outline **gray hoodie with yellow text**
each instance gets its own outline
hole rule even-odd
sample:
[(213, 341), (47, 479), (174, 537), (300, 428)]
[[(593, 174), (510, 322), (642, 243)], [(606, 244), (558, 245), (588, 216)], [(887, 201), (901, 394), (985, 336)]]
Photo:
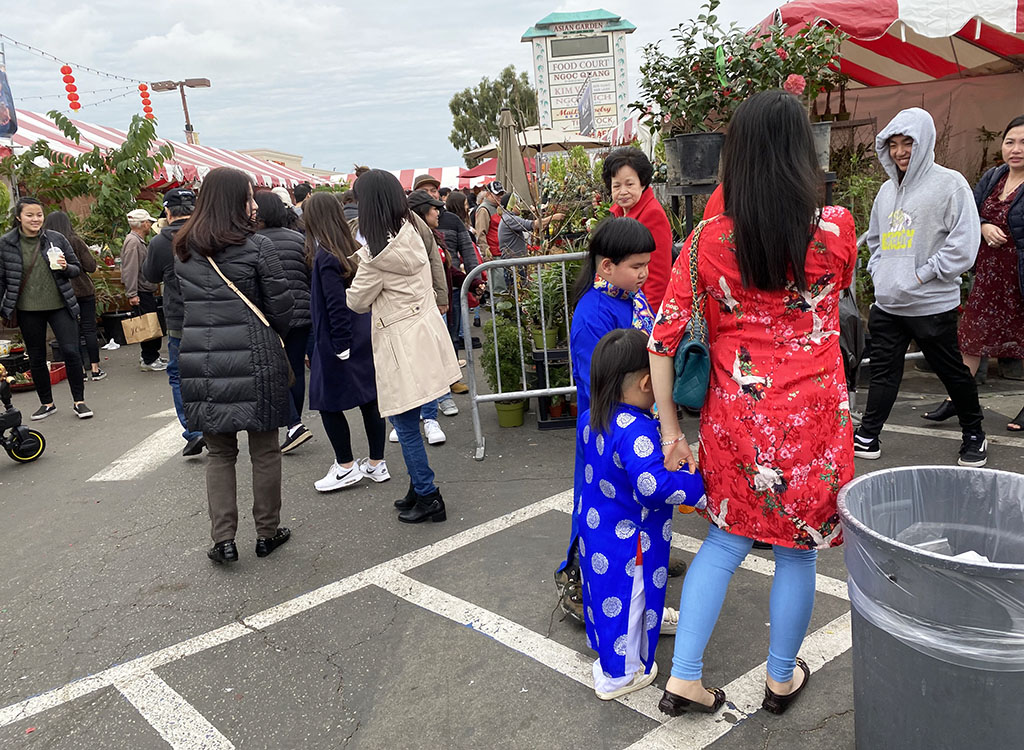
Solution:
[[(875, 145), (878, 156), (890, 179), (881, 187), (872, 207), (867, 242), (871, 254), (867, 267), (873, 279), (876, 305), (889, 314), (904, 316), (928, 316), (953, 310), (960, 305), (960, 276), (974, 265), (980, 242), (980, 221), (971, 187), (960, 173), (936, 164), (934, 158), (936, 131), (931, 115), (920, 107), (902, 110), (877, 136)], [(889, 155), (887, 140), (894, 135), (906, 135), (913, 139), (912, 153), (906, 174), (901, 176), (895, 163)]]

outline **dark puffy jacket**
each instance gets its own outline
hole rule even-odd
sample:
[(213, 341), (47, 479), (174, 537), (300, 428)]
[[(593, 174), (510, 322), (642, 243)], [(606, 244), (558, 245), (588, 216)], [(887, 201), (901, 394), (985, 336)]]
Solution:
[(450, 253), (450, 261), (456, 265), (461, 264), (467, 274), (479, 264), (468, 227), (458, 216), (449, 211), (443, 211), (440, 216), (438, 229), (444, 237), (446, 246)]
[[(1017, 249), (1018, 261), (1018, 278), (1021, 294), (1024, 295), (1024, 189), (1019, 189), (1008, 214), (1008, 224)], [(974, 189), (975, 199), (979, 212), (984, 201), (991, 193), (999, 181), (1009, 170), (1008, 165), (1004, 164), (986, 171)]]
[(163, 228), (159, 234), (150, 241), (148, 254), (142, 268), (142, 275), (153, 284), (163, 283), (163, 306), (167, 330), (180, 336), (183, 326), (184, 310), (180, 286), (175, 270), (175, 259), (173, 247), (174, 237), (188, 219), (181, 218), (176, 220)]
[(267, 431), (288, 425), (289, 420), (288, 366), (279, 337), (287, 333), (293, 309), (293, 301), (274, 243), (264, 237), (254, 234), (244, 245), (226, 248), (213, 257), (222, 271), (264, 314), (275, 330), (269, 330), (217, 274), (207, 259), (195, 254), (186, 262), (176, 261), (175, 270), (179, 280), (184, 304), (184, 319), (179, 360), (181, 388), (188, 430), (229, 434), (244, 430)]
[[(17, 227), (0, 237), (0, 317), (10, 319), (16, 308), (18, 297), (22, 282), (22, 258), (20, 242), (20, 231)], [(63, 250), (68, 266), (62, 270), (51, 270), (54, 280), (68, 310), (76, 320), (79, 316), (79, 307), (70, 279), (80, 275), (80, 264), (74, 251), (65, 237), (57, 232), (45, 230), (40, 233), (39, 258), (37, 262), (50, 267), (44, 251), (52, 244)]]
[(310, 305), (311, 270), (307, 264), (304, 243), (306, 238), (300, 232), (281, 227), (258, 230), (258, 234), (269, 238), (276, 247), (295, 305), (290, 328), (308, 327), (312, 325)]

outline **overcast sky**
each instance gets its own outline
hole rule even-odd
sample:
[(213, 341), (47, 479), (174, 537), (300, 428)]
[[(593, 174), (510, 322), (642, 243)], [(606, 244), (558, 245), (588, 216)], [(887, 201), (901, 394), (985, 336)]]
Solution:
[[(69, 61), (145, 81), (207, 77), (213, 88), (188, 91), (190, 115), (203, 143), (228, 148), (271, 148), (303, 155), (306, 165), (349, 172), (354, 162), (389, 169), (462, 165), (461, 155), (450, 145), (451, 117), (447, 105), (452, 94), (498, 72), (510, 62), (519, 70), (529, 70), (531, 48), (519, 41), (525, 30), (551, 12), (602, 8), (598, 0), (515, 0), (505, 3), (453, 0), (431, 4), (405, 1), (317, 2), (309, 0), (251, 0), (247, 2), (196, 0), (141, 4), (126, 0), (97, 0), (84, 4), (38, 0), (14, 13), (5, 1), (3, 33)], [(700, 0), (609, 0), (603, 6), (638, 26), (629, 38), (630, 95), (635, 98), (642, 45), (668, 37), (676, 24), (698, 12)], [(7, 43), (7, 72), (18, 108), (42, 112), (67, 107), (58, 65)], [(79, 110), (76, 118), (123, 129), (142, 105), (134, 88), (128, 96)], [(182, 141), (184, 120), (177, 93), (153, 94), (160, 135)], [(749, 27), (777, 6), (764, 0), (724, 0), (719, 17)], [(121, 92), (83, 93), (125, 84), (75, 69), (83, 106)]]

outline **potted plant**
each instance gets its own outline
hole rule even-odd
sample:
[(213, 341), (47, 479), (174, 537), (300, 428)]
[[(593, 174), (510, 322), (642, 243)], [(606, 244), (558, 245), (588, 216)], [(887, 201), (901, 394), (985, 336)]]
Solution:
[(851, 118), (851, 113), (848, 111), (846, 101), (846, 93), (850, 78), (847, 74), (839, 73), (836, 76), (839, 93), (839, 110), (835, 118), (838, 121), (849, 121)]
[[(486, 327), (482, 351), (482, 364), (492, 392), (526, 389), (520, 364), (522, 343), (520, 329), (516, 326), (514, 305), (509, 299), (498, 299), (495, 303), (494, 327)], [(517, 427), (523, 425), (525, 401), (521, 399), (495, 402), (500, 427)]]

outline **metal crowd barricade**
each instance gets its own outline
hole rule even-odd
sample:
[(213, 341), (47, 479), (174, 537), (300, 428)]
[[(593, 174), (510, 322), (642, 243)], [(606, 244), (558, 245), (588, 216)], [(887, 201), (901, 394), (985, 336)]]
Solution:
[[(522, 317), (522, 294), (532, 282), (537, 284), (540, 331), (547, 331), (547, 321), (554, 319), (555, 310), (546, 310), (543, 275), (540, 271), (542, 266), (557, 264), (561, 265), (562, 306), (567, 327), (571, 312), (568, 295), (569, 287), (574, 279), (567, 275), (567, 263), (587, 258), (583, 252), (540, 256), (497, 259), (481, 264), (468, 273), (460, 291), (460, 301), (467, 376), (475, 441), (475, 459), (481, 462), (485, 456), (485, 439), (482, 432), (479, 409), (481, 403), (576, 394), (576, 389), (572, 368), (571, 343), (568, 350), (569, 386), (552, 388), (548, 344), (545, 336), (543, 351), (543, 383), (538, 366), (538, 388), (531, 388), (527, 372), (527, 355), (532, 352), (529, 341), (524, 345), (524, 329)], [(468, 295), (483, 273), (489, 274), (486, 282), (492, 315), (490, 323), (495, 359), (497, 387), (495, 393), (479, 394), (472, 341), (472, 330)], [(518, 384), (502, 383), (497, 332), (495, 274), (501, 274), (507, 278), (507, 291), (503, 292), (515, 307), (518, 341), (520, 380)], [(531, 268), (537, 268), (531, 279)]]

